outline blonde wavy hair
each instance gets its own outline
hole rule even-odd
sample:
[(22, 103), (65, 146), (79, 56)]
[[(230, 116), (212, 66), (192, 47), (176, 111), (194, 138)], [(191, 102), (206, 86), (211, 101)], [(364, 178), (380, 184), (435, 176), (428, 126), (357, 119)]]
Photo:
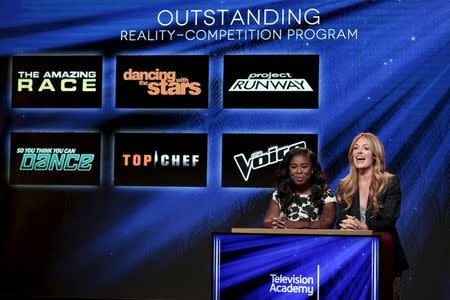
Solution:
[(348, 158), (350, 166), (350, 173), (340, 181), (337, 191), (338, 201), (342, 204), (346, 204), (345, 210), (349, 210), (353, 205), (353, 198), (357, 191), (358, 187), (358, 175), (356, 167), (353, 160), (353, 149), (356, 143), (359, 139), (364, 137), (368, 141), (369, 147), (373, 154), (373, 175), (369, 190), (368, 204), (367, 208), (373, 207), (373, 212), (371, 217), (374, 217), (380, 214), (380, 210), (383, 206), (377, 201), (380, 194), (386, 186), (389, 180), (393, 175), (385, 171), (385, 154), (383, 145), (378, 137), (371, 133), (361, 132), (353, 140), (348, 151)]

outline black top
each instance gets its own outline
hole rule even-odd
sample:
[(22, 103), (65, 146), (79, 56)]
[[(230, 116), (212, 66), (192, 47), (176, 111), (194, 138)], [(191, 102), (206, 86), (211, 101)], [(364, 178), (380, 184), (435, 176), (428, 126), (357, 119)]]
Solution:
[[(369, 230), (372, 230), (376, 232), (387, 232), (391, 234), (393, 239), (394, 271), (397, 275), (408, 268), (408, 264), (401, 244), (397, 230), (395, 225), (400, 213), (401, 192), (400, 187), (400, 182), (398, 177), (395, 174), (389, 181), (384, 190), (380, 193), (378, 201), (382, 206), (380, 209), (380, 213), (376, 217), (372, 217), (372, 207), (368, 207), (366, 210), (366, 224)], [(358, 189), (353, 197), (353, 205), (349, 210), (345, 211), (346, 203), (339, 203), (338, 211), (337, 224), (339, 229), (341, 221), (346, 218), (345, 215), (350, 215), (355, 217), (359, 220), (361, 220), (360, 214), (359, 191)]]

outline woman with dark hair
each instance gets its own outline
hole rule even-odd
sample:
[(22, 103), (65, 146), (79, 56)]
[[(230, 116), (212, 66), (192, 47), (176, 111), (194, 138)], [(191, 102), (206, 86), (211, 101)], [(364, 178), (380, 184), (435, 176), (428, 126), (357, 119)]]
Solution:
[(400, 213), (401, 192), (400, 187), (400, 182), (398, 177), (385, 171), (385, 155), (383, 145), (378, 137), (371, 133), (360, 133), (353, 140), (348, 151), (348, 158), (350, 166), (350, 173), (340, 181), (337, 193), (339, 201), (338, 226), (341, 230), (370, 230), (382, 232), (387, 232), (392, 235), (394, 256), (394, 300), (399, 298), (400, 273), (408, 267), (408, 266), (395, 225)]
[(279, 165), (277, 180), (277, 190), (272, 194), (266, 214), (264, 222), (264, 228), (332, 228), (336, 218), (336, 199), (326, 183), (326, 178), (323, 172), (315, 154), (311, 151), (305, 148), (294, 148), (287, 152)]

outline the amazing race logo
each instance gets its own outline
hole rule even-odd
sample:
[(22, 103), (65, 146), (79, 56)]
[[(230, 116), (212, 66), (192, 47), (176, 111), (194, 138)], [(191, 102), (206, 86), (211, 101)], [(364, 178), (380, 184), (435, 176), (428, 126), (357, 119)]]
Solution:
[(300, 275), (293, 274), (288, 276), (281, 274), (270, 274), (270, 284), (269, 293), (284, 294), (304, 294), (309, 296), (313, 296), (314, 292), (314, 287), (316, 283), (313, 277), (308, 276), (308, 277)]
[(176, 71), (161, 71), (158, 68), (152, 71), (135, 71), (130, 68), (129, 70), (123, 73), (123, 79), (127, 81), (131, 80), (137, 82), (140, 86), (144, 86), (148, 88), (147, 93), (151, 96), (161, 95), (166, 96), (185, 95), (187, 94), (195, 96), (199, 95), (201, 92), (201, 82), (190, 82), (188, 77), (183, 77), (177, 78)]
[(102, 56), (18, 56), (13, 58), (12, 102), (13, 107), (22, 108), (101, 108), (102, 82)]
[(121, 108), (207, 108), (208, 102), (208, 73), (209, 67), (208, 56), (192, 56), (117, 56), (116, 81), (116, 107)]
[(274, 187), (276, 183), (276, 168), (278, 164), (289, 150), (300, 147), (309, 149), (317, 153), (318, 138), (316, 134), (223, 134), (222, 139), (222, 187)]
[(170, 186), (206, 186), (207, 142), (207, 134), (170, 134), (148, 133), (115, 133), (114, 174), (114, 184), (119, 185)]
[(319, 55), (224, 55), (224, 87), (223, 92), (224, 108), (318, 108), (319, 102)]
[(65, 92), (74, 92), (78, 91), (87, 92), (95, 92), (97, 89), (96, 83), (97, 73), (94, 71), (83, 72), (73, 71), (69, 72), (65, 71), (46, 71), (43, 75), (38, 71), (31, 72), (23, 71), (18, 71), (17, 92), (31, 92), (35, 91), (40, 92), (54, 92), (58, 91)]
[(99, 133), (72, 133), (50, 132), (31, 133), (31, 132), (15, 132), (11, 134), (11, 143), (10, 180), (11, 184), (44, 185), (98, 185), (100, 178), (100, 151), (101, 137)]

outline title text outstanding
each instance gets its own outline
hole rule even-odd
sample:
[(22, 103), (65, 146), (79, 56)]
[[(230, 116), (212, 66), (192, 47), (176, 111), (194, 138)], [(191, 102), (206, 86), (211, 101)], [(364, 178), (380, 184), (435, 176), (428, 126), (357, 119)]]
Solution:
[(126, 29), (120, 30), (120, 41), (148, 41), (148, 42), (180, 39), (201, 41), (208, 40), (239, 40), (243, 41), (252, 40), (280, 40), (285, 38), (289, 40), (343, 40), (358, 39), (358, 28), (342, 28), (322, 26), (320, 11), (315, 7), (299, 9), (275, 9), (271, 8), (245, 9), (164, 9), (156, 13), (156, 21), (160, 28), (150, 30)]
[(241, 25), (245, 26), (254, 25), (291, 25), (296, 24), (300, 25), (304, 23), (311, 25), (316, 25), (320, 24), (320, 13), (318, 9), (314, 8), (310, 8), (305, 10), (299, 9), (295, 10), (291, 9), (283, 9), (279, 10), (271, 9), (264, 9), (248, 10), (242, 11), (238, 9), (233, 11), (226, 9), (208, 9), (204, 10), (200, 9), (184, 10), (161, 10), (157, 16), (157, 20), (160, 25), (165, 27), (174, 25), (181, 26), (191, 25), (198, 26), (226, 26)]

